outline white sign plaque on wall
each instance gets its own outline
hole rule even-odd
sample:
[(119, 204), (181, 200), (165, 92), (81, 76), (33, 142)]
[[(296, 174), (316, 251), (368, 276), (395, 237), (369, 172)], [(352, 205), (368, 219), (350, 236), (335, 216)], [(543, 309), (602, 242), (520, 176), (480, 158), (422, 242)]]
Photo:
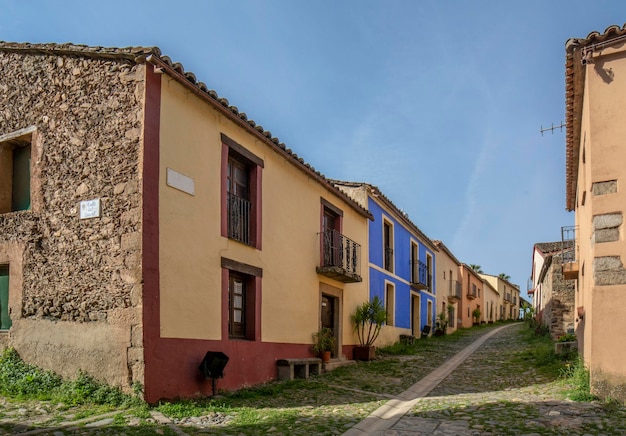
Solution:
[(101, 212), (100, 203), (100, 199), (94, 199), (90, 200), (85, 200), (80, 202), (80, 219), (84, 219), (95, 218), (100, 217)]
[(184, 175), (170, 168), (167, 168), (167, 173), (166, 184), (171, 187), (191, 195), (195, 195), (195, 183), (194, 179)]

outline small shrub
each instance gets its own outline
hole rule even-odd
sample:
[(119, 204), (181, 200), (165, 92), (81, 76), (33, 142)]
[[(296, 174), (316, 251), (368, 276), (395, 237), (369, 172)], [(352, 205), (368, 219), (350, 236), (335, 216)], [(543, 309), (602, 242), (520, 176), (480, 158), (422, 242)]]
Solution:
[(568, 342), (575, 341), (577, 340), (576, 335), (572, 333), (567, 333), (569, 334), (560, 335), (562, 336), (558, 337), (557, 342)]

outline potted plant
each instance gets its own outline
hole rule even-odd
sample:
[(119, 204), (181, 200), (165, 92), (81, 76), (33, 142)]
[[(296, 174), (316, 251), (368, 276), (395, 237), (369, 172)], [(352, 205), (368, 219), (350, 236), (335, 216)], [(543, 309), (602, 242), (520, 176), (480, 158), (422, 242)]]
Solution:
[(446, 334), (448, 325), (448, 320), (445, 313), (443, 311), (437, 315), (435, 326), (434, 336), (442, 336)]
[(479, 308), (477, 308), (472, 311), (472, 316), (474, 320), (474, 325), (478, 325), (480, 322), (480, 320), (481, 312)]
[(558, 337), (555, 346), (555, 354), (560, 355), (566, 355), (573, 352), (578, 349), (578, 344), (576, 335), (572, 333), (568, 333)]
[(387, 312), (382, 302), (377, 295), (371, 301), (367, 301), (357, 307), (355, 312), (351, 317), (360, 345), (354, 348), (353, 353), (353, 358), (357, 360), (372, 360), (375, 355), (375, 348), (373, 344), (379, 335), (383, 325), (387, 320)]
[(323, 327), (317, 332), (313, 334), (313, 342), (312, 349), (315, 353), (319, 354), (323, 362), (325, 363), (329, 362), (331, 353), (334, 347), (335, 343), (335, 339), (333, 330), (327, 327)]

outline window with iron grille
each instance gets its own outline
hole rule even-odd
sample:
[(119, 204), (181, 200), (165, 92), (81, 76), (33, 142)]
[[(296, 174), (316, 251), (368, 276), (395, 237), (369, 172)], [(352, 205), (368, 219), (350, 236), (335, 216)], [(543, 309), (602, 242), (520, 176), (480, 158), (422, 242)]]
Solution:
[(223, 153), (222, 164), (223, 195), (222, 216), (222, 235), (261, 250), (261, 189), (263, 161), (239, 144), (222, 134)]

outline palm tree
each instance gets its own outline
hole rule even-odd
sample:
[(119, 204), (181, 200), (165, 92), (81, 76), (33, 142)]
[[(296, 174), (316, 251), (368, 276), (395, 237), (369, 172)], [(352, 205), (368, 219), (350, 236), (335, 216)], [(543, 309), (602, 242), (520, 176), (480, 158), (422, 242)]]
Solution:
[(470, 264), (469, 267), (473, 270), (478, 273), (483, 273), (481, 266), (476, 264)]
[(507, 274), (503, 273), (500, 273), (498, 277), (504, 280), (509, 281), (511, 277)]

